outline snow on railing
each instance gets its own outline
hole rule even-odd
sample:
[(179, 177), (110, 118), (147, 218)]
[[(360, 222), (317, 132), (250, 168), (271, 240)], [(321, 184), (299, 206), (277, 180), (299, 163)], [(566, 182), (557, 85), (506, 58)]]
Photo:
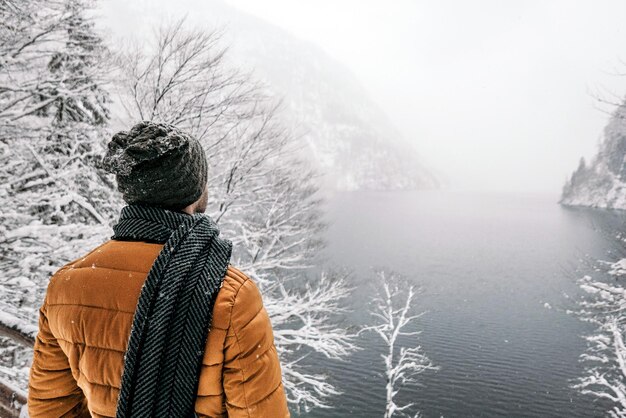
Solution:
[[(0, 335), (7, 337), (16, 343), (28, 347), (33, 347), (38, 329), (38, 327), (26, 321), (8, 313), (0, 311)], [(0, 416), (10, 418), (24, 418), (28, 417), (26, 405), (27, 403), (27, 394), (23, 391), (7, 381), (0, 380)]]
[(33, 347), (38, 328), (38, 327), (6, 312), (0, 311), (0, 335), (7, 337), (22, 345), (29, 347)]
[(20, 389), (5, 381), (0, 380), (0, 416), (10, 418), (27, 418), (28, 416), (26, 404), (27, 404), (27, 394)]

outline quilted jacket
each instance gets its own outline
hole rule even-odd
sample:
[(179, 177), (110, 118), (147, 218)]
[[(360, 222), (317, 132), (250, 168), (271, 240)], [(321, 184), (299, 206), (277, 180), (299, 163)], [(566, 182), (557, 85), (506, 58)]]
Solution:
[[(40, 312), (39, 329), (34, 348), (34, 357), (29, 379), (28, 408), (30, 417), (114, 417), (123, 368), (123, 363), (135, 309), (143, 283), (163, 244), (109, 240), (83, 257), (65, 265), (52, 276)], [(195, 405), (195, 412), (202, 417), (289, 417), (280, 366), (269, 316), (264, 308), (261, 295), (253, 280), (230, 264), (214, 306), (212, 323), (205, 350)]]

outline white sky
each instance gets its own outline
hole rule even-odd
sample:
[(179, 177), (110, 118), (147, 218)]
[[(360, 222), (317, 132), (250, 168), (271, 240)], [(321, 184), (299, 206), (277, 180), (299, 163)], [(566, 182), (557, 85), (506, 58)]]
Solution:
[(446, 174), (452, 188), (478, 190), (542, 191), (559, 192), (565, 178), (577, 165), (580, 156), (592, 156), (608, 115), (597, 108), (593, 93), (600, 89), (622, 96), (626, 93), (626, 76), (615, 76), (615, 72), (626, 72), (626, 35), (624, 20), (626, 1), (497, 1), (433, 0), (429, 1), (319, 0), (225, 0), (232, 6), (262, 18), (314, 43), (351, 69), (370, 94), (416, 147), (427, 163)]

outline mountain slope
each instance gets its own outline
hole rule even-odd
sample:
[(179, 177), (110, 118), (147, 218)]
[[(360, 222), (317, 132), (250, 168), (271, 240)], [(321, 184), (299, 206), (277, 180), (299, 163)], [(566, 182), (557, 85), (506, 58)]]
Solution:
[(275, 93), (285, 98), (285, 116), (295, 129), (296, 133), (303, 135), (307, 143), (309, 154), (325, 176), (326, 185), (336, 189), (345, 190), (371, 189), (386, 190), (429, 188), (438, 187), (439, 181), (421, 162), (414, 148), (406, 141), (381, 110), (367, 95), (364, 89), (347, 69), (311, 43), (300, 40), (285, 31), (262, 20), (238, 11), (218, 1), (211, 1), (206, 4), (218, 23), (227, 25), (226, 39), (230, 46), (231, 59), (237, 64), (253, 68), (255, 76), (266, 82)]
[(598, 152), (588, 165), (582, 158), (579, 166), (564, 186), (560, 204), (572, 206), (583, 206), (603, 208), (626, 209), (626, 101), (615, 110), (603, 132), (603, 138)]

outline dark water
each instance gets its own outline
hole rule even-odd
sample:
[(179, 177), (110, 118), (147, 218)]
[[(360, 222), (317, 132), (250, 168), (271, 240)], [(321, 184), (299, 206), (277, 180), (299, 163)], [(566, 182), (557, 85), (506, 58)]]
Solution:
[[(434, 363), (442, 368), (437, 372), (420, 375), (421, 386), (407, 386), (400, 391), (398, 403), (415, 402), (425, 417), (588, 417), (603, 416), (607, 405), (569, 389), (570, 381), (581, 374), (582, 366), (577, 359), (586, 347), (581, 335), (590, 331), (590, 326), (563, 312), (574, 306), (573, 299), (580, 295), (575, 283), (586, 257), (605, 257), (613, 242), (608, 237), (620, 227), (621, 217), (614, 212), (563, 208), (556, 204), (557, 196), (476, 194), (447, 192), (352, 192), (335, 195), (329, 202), (328, 256), (332, 265), (344, 265), (354, 270), (353, 283), (359, 285), (352, 298), (353, 313), (348, 321), (363, 325), (369, 318), (366, 310), (372, 277), (370, 266), (388, 266), (424, 288), (415, 305), (418, 311), (427, 311), (418, 324), (422, 332), (418, 341)], [(384, 384), (381, 354), (385, 349), (378, 337), (371, 335), (358, 340), (365, 349), (354, 354), (347, 363), (322, 362), (319, 368), (332, 376), (332, 380), (344, 394), (333, 400), (334, 410), (314, 410), (308, 417), (382, 416), (384, 408)], [(416, 340), (406, 339), (405, 344), (412, 345)]]

